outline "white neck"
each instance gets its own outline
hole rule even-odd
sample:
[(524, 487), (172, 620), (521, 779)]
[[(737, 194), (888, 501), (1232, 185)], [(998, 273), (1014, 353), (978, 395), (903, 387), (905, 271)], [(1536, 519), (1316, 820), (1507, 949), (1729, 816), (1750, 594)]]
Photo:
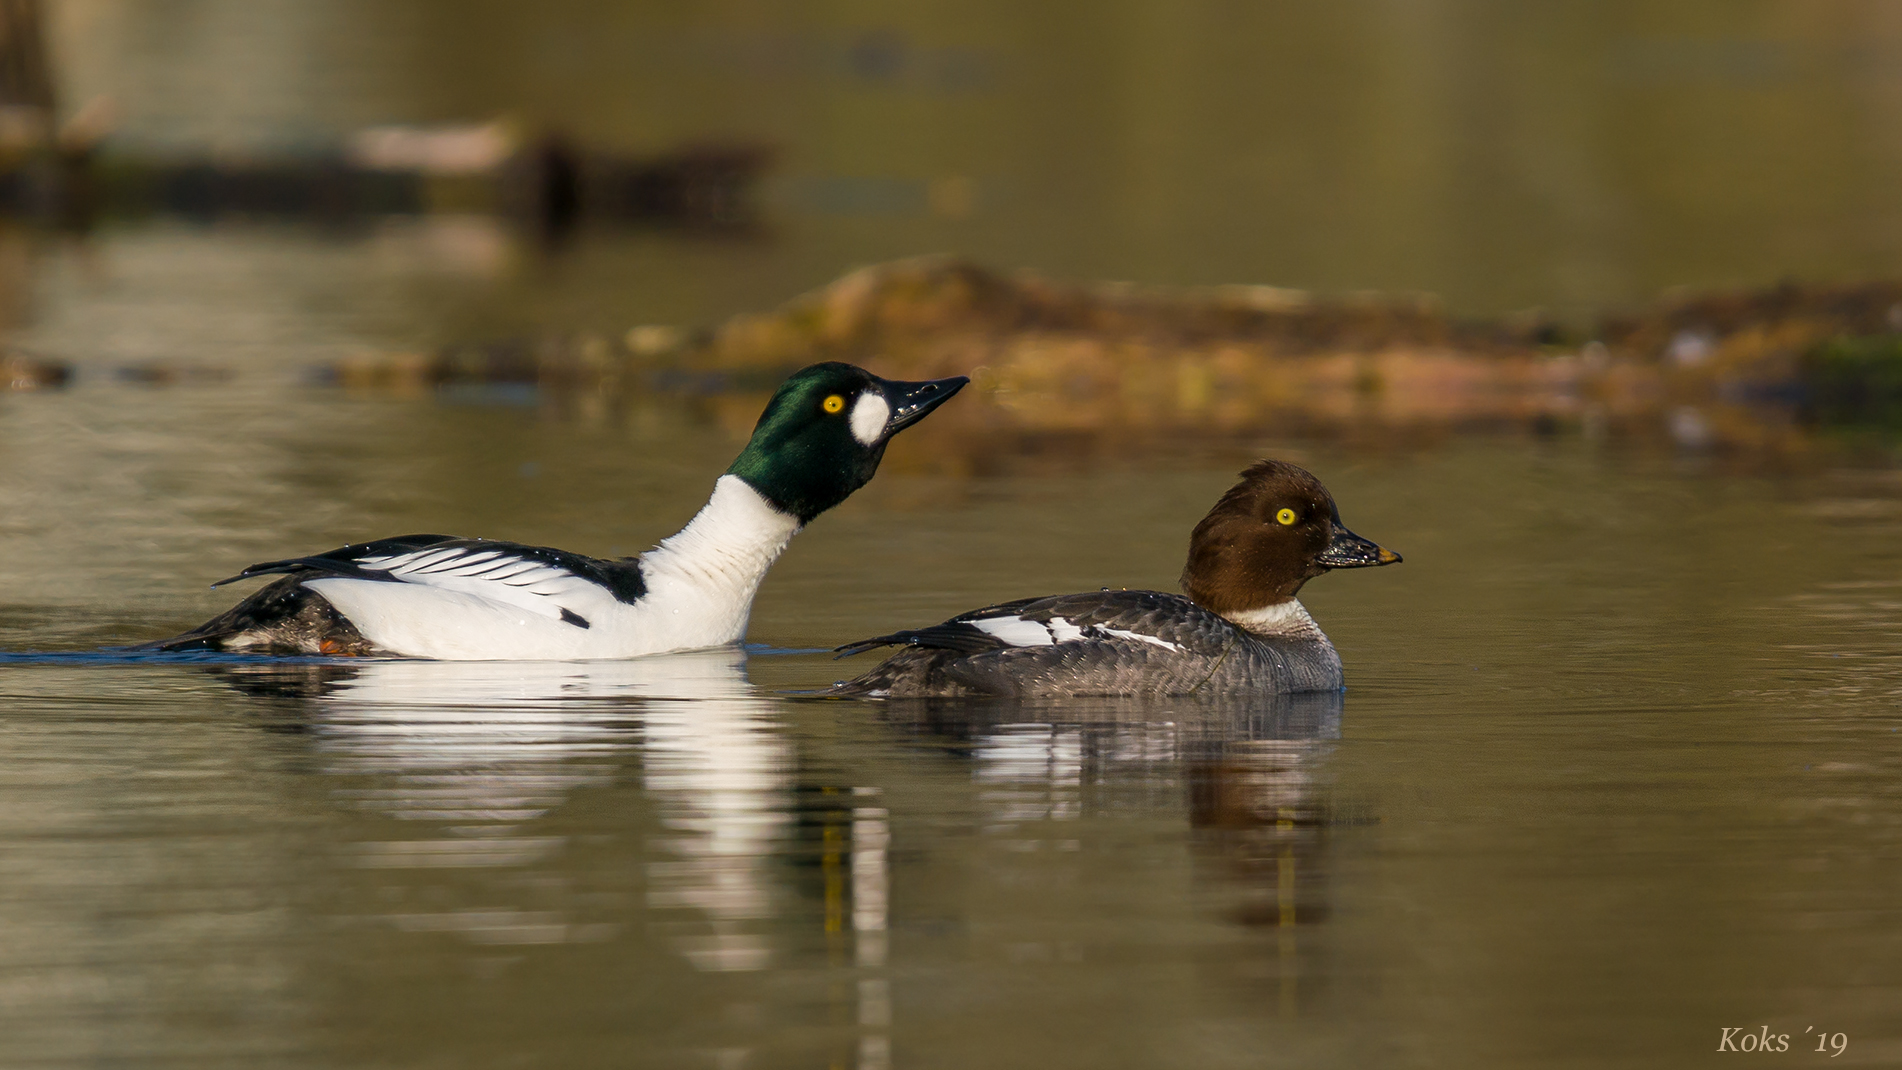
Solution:
[(1303, 605), (1296, 599), (1290, 598), (1285, 601), (1254, 609), (1224, 614), (1225, 619), (1253, 634), (1278, 638), (1324, 638), (1323, 634)]
[(708, 503), (683, 529), (640, 558), (651, 611), (670, 621), (685, 645), (722, 645), (738, 641), (744, 634), (754, 596), (766, 572), (800, 528), (798, 519), (779, 511), (742, 479), (731, 474), (719, 477)]

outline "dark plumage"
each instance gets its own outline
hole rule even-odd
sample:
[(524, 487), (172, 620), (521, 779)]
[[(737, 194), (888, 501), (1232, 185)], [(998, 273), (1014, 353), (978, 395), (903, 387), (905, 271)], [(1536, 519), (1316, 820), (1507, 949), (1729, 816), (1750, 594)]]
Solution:
[(402, 536), (350, 545), (325, 553), (251, 565), (235, 576), (213, 583), (215, 587), (262, 575), (281, 574), (300, 577), (333, 576), (397, 582), (388, 569), (366, 566), (367, 561), (385, 561), (425, 549), (436, 552), (437, 562), (416, 571), (423, 573), (464, 573), (473, 577), (498, 576), (523, 566), (544, 565), (595, 583), (625, 604), (634, 604), (647, 589), (636, 558), (600, 559), (548, 547), (537, 547), (503, 541), (426, 534)]
[[(1329, 570), (1398, 563), (1399, 556), (1353, 534), (1342, 525), (1335, 501), (1317, 478), (1299, 466), (1265, 459), (1241, 473), (1242, 480), (1224, 495), (1192, 532), (1188, 559), (1179, 582), (1195, 603), (1224, 616), (1287, 602), (1309, 580)], [(1281, 520), (1284, 509), (1293, 512), (1292, 523)]]
[(203, 650), (280, 655), (368, 656), (377, 652), (352, 623), (314, 591), (302, 586), (298, 575), (286, 575), (256, 592), (222, 614), (189, 631), (163, 640), (135, 645), (134, 650), (175, 651)]
[(959, 615), (938, 625), (886, 635), (840, 647), (840, 657), (882, 646), (906, 647), (869, 673), (821, 693), (828, 696), (922, 697), (1289, 693), (1335, 690), (1343, 686), (1339, 656), (1294, 596), (1306, 581), (1330, 569), (1392, 564), (1401, 558), (1342, 527), (1332, 498), (1312, 474), (1284, 462), (1264, 461), (1249, 469), (1194, 530), (1182, 582), (1190, 597), (1151, 591), (1108, 590), (1012, 601)]

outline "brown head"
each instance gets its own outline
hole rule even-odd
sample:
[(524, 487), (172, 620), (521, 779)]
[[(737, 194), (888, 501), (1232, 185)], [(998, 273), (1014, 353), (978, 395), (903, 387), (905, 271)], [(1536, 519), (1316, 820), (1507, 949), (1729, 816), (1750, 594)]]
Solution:
[(1194, 530), (1181, 584), (1191, 600), (1222, 616), (1259, 609), (1291, 600), (1306, 581), (1332, 569), (1385, 565), (1399, 562), (1402, 557), (1352, 533), (1342, 525), (1333, 499), (1319, 480), (1301, 467), (1267, 459), (1250, 467)]

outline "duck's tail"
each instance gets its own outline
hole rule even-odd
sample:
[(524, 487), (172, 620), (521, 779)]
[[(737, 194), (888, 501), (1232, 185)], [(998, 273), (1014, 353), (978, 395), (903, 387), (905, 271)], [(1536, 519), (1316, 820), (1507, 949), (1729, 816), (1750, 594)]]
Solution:
[(378, 652), (356, 627), (317, 592), (301, 584), (299, 575), (286, 575), (262, 588), (227, 611), (197, 627), (172, 637), (128, 647), (134, 651), (203, 651), (294, 656), (365, 656)]

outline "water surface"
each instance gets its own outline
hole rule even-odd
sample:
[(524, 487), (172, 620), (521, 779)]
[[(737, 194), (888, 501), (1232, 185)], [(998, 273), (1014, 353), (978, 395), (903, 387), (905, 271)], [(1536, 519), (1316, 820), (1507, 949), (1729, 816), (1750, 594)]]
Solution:
[[(402, 531), (450, 530), (612, 554), (639, 552), (692, 515), (752, 418), (723, 399), (647, 398), (622, 415), (543, 406), (532, 397), (359, 398), (309, 383), (304, 369), (336, 354), (441, 329), (428, 272), (380, 257), (384, 239), (156, 229), (37, 261), (38, 298), (16, 339), (78, 362), (70, 390), (0, 398), (0, 901), (0, 1063), (21, 1066), (1217, 1067), (1690, 1065), (1714, 1055), (1725, 1026), (1792, 1034), (1788, 1063), (1816, 1062), (1803, 1030), (1847, 1034), (1843, 1065), (1902, 1062), (1902, 715), (1902, 479), (1886, 468), (1754, 474), (1700, 454), (1648, 455), (1593, 439), (1453, 439), (1394, 453), (1272, 438), (1213, 442), (1111, 462), (1039, 455), (972, 479), (934, 455), (923, 427), (899, 441), (875, 483), (801, 535), (761, 590), (747, 649), (592, 664), (293, 663), (112, 658), (99, 648), (177, 631), (230, 604), (205, 586), (251, 562)], [(1303, 594), (1347, 662), (1347, 694), (1275, 703), (829, 704), (790, 697), (866, 666), (809, 652), (1005, 598), (1110, 585), (1171, 589), (1193, 523), (1250, 458), (1294, 458), (1326, 479), (1352, 528), (1407, 555), (1401, 567), (1325, 576)], [(157, 388), (120, 370), (153, 359), (229, 372)]]

